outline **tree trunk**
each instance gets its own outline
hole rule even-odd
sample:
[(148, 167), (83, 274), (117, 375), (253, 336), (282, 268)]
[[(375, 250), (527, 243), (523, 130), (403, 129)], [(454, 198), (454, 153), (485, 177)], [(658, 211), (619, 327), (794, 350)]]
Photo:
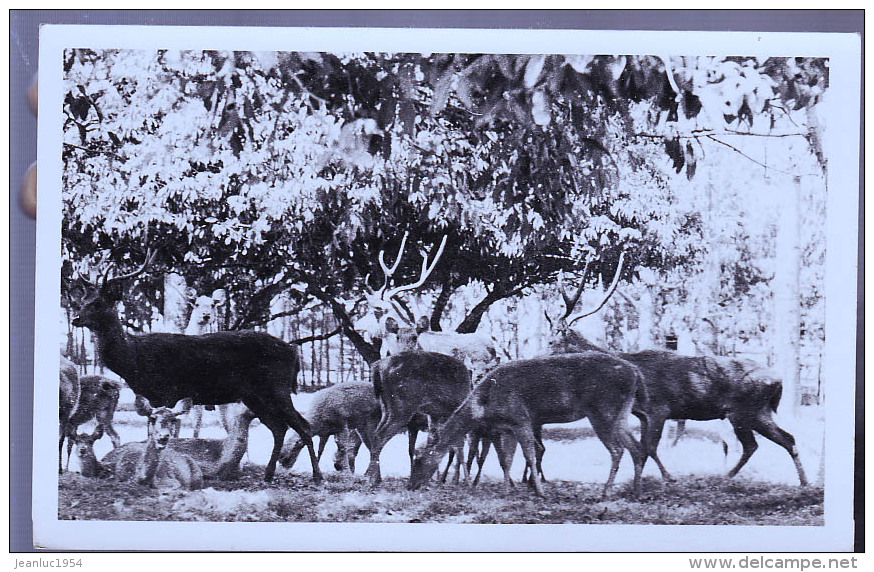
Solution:
[(164, 305), (163, 309), (164, 331), (169, 332), (180, 333), (185, 330), (187, 323), (189, 302), (186, 294), (187, 284), (185, 278), (178, 274), (170, 273), (165, 275), (164, 280)]
[(329, 305), (335, 318), (337, 319), (346, 336), (367, 363), (370, 364), (380, 359), (380, 354), (379, 349), (372, 344), (368, 342), (354, 329), (354, 325), (344, 306), (330, 295), (326, 293), (316, 286), (310, 284), (308, 288), (308, 293), (316, 298)]
[(799, 300), (800, 278), (799, 212), (800, 188), (800, 178), (796, 177), (791, 191), (783, 190), (784, 195), (781, 206), (776, 248), (775, 301), (776, 330), (775, 361), (776, 367), (783, 380), (786, 404), (793, 415), (797, 414), (797, 409), (801, 401), (800, 374), (800, 309)]
[[(314, 340), (311, 344), (311, 385), (316, 385), (316, 364), (317, 360), (316, 343)], [(311, 335), (314, 336), (316, 335), (315, 326), (315, 318), (311, 313), (310, 318), (310, 325)]]
[(453, 290), (451, 285), (451, 281), (447, 280), (448, 281), (443, 283), (441, 290), (434, 304), (430, 318), (430, 322), (429, 326), (431, 331), (437, 332), (442, 331), (440, 320), (449, 300)]
[(472, 333), (476, 331), (481, 321), (483, 316), (492, 304), (508, 296), (501, 290), (496, 289), (487, 293), (485, 297), (473, 307), (455, 331), (459, 333)]

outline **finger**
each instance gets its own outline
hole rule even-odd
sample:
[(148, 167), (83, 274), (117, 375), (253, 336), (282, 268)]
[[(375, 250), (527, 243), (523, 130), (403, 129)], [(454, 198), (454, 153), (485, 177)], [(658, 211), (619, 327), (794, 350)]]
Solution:
[(38, 111), (38, 75), (34, 75), (33, 81), (27, 91), (27, 98), (32, 110), (36, 114)]
[(36, 218), (37, 194), (37, 165), (35, 161), (27, 170), (22, 185), (20, 202), (22, 208), (27, 215), (33, 218)]

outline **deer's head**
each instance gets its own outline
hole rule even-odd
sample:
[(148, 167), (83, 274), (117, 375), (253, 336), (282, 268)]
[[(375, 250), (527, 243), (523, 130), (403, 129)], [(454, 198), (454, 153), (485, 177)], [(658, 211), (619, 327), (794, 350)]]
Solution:
[(612, 281), (600, 302), (593, 307), (574, 314), (574, 310), (578, 303), (585, 289), (586, 283), (586, 276), (589, 266), (589, 260), (586, 261), (582, 274), (582, 278), (573, 295), (569, 295), (564, 285), (565, 279), (564, 274), (560, 271), (557, 286), (564, 304), (564, 312), (552, 319), (546, 311), (544, 313), (551, 328), (548, 344), (548, 353), (553, 354), (570, 353), (586, 351), (606, 351), (592, 343), (581, 334), (573, 329), (573, 325), (581, 319), (596, 313), (605, 305), (617, 288), (624, 261), (624, 252), (620, 254), (617, 267)]
[(95, 282), (80, 276), (77, 286), (72, 290), (78, 290), (77, 302), (72, 303), (77, 312), (72, 321), (73, 325), (79, 327), (98, 328), (113, 320), (117, 319), (116, 307), (124, 292), (124, 286), (127, 281), (143, 273), (151, 263), (156, 253), (150, 249), (146, 255), (145, 262), (139, 267), (131, 272), (111, 277), (114, 267), (110, 262)]
[(95, 457), (93, 449), (94, 443), (103, 436), (103, 425), (98, 425), (94, 433), (88, 434), (77, 433), (75, 439), (77, 456), (78, 456), (83, 467), (84, 468), (89, 461), (93, 461)]
[(145, 396), (136, 395), (135, 407), (138, 414), (148, 418), (148, 432), (149, 440), (154, 440), (158, 449), (163, 449), (173, 436), (180, 422), (179, 418), (187, 413), (193, 404), (190, 398), (179, 400), (173, 408), (163, 407), (153, 407)]
[(435, 255), (430, 262), (428, 253), (422, 252), (423, 261), (419, 279), (412, 283), (390, 287), (392, 279), (400, 264), (409, 234), (405, 232), (395, 261), (390, 265), (385, 262), (385, 250), (380, 251), (378, 259), (384, 278), (384, 283), (379, 290), (372, 289), (369, 284), (370, 274), (365, 280), (366, 292), (365, 296), (370, 313), (358, 322), (365, 325), (371, 338), (382, 339), (381, 353), (382, 357), (400, 352), (419, 349), (417, 336), (428, 329), (428, 318), (422, 315), (417, 319), (412, 310), (399, 298), (399, 294), (417, 289), (424, 284), (435, 268), (444, 250), (448, 237), (444, 235)]

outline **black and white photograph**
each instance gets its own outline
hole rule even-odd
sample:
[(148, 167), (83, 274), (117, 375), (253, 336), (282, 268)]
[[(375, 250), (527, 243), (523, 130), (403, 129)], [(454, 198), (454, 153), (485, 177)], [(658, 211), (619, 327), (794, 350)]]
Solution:
[[(675, 550), (674, 538), (700, 550), (851, 550), (859, 129), (859, 38), (811, 34), (657, 34), (511, 31), (198, 29), (48, 26), (41, 37), (38, 273), (37, 372), (34, 445), (34, 534), (44, 547), (65, 549), (450, 550)], [(636, 547), (620, 531), (634, 524)]]

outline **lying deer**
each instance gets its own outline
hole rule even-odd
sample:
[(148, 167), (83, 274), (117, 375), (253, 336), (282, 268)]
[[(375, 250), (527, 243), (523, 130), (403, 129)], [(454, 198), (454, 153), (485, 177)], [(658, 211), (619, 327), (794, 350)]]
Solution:
[(74, 443), (79, 437), (76, 432), (79, 426), (96, 418), (97, 424), (96, 431), (100, 431), (100, 437), (105, 432), (110, 438), (114, 447), (119, 447), (122, 441), (112, 425), (122, 385), (118, 382), (98, 375), (80, 377), (80, 396), (77, 408), (67, 421), (65, 434), (67, 438), (67, 469)]
[[(520, 443), (527, 465), (536, 467), (537, 445), (535, 428), (547, 423), (565, 423), (588, 418), (596, 434), (611, 454), (612, 465), (602, 493), (606, 496), (614, 481), (624, 449), (629, 449), (634, 465), (634, 495), (640, 494), (640, 476), (646, 457), (645, 449), (631, 434), (626, 422), (635, 398), (645, 391), (641, 374), (638, 368), (624, 360), (597, 351), (520, 360), (503, 364), (491, 371), (442, 425), (434, 441), (417, 450), (410, 481), (411, 488), (418, 488), (430, 478), (440, 460), (459, 439), (474, 431), (490, 436), (498, 452), (506, 487), (512, 486), (509, 471), (516, 442)], [(533, 477), (529, 482), (539, 496), (543, 495), (542, 483)], [(512, 438), (508, 443), (502, 438), (508, 435)]]
[(125, 380), (131, 389), (157, 406), (170, 406), (184, 399), (190, 399), (193, 404), (216, 405), (242, 401), (273, 434), (273, 448), (265, 473), (265, 480), (272, 480), (285, 435), (289, 427), (297, 432), (308, 448), (315, 483), (322, 479), (313, 445), (308, 422), (295, 410), (290, 394), (296, 392), (300, 361), (297, 348), (264, 332), (252, 331), (230, 331), (196, 335), (157, 333), (134, 335), (127, 334), (117, 313), (116, 305), (121, 300), (121, 283), (142, 273), (154, 259), (155, 252), (148, 251), (142, 266), (132, 272), (110, 279), (106, 270), (96, 284), (87, 284), (73, 325), (90, 329), (97, 337), (98, 356), (106, 366)]
[[(153, 408), (147, 399), (137, 395), (135, 406), (138, 414), (148, 417), (148, 440), (143, 443), (128, 443), (112, 450), (98, 463), (93, 452), (93, 438), (80, 435), (78, 452), (82, 466), (82, 474), (86, 476), (103, 476), (109, 472), (121, 481), (131, 481), (148, 486), (176, 486), (191, 490), (201, 489), (203, 485), (203, 476), (199, 464), (189, 455), (167, 446), (170, 442), (174, 421), (180, 416), (187, 414), (191, 406), (190, 401), (182, 400), (172, 409), (165, 407)], [(215, 441), (217, 447), (214, 453), (220, 453), (221, 442)]]

